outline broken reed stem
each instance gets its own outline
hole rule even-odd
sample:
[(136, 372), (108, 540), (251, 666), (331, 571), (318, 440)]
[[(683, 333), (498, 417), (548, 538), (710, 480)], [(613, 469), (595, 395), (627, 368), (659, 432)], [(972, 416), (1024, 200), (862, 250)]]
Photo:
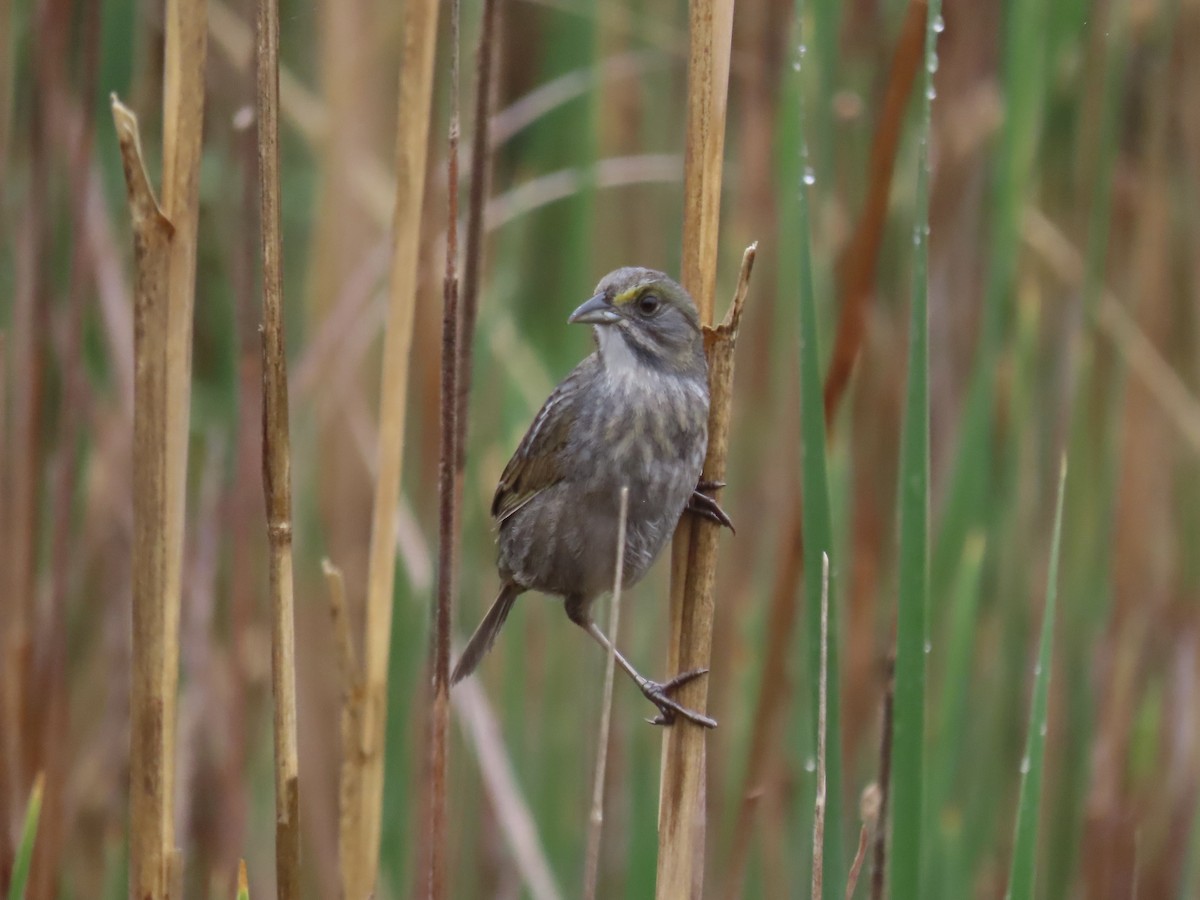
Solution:
[[(656, 895), (659, 899), (698, 896), (702, 888), (706, 781), (705, 762), (705, 729), (684, 720), (679, 720), (664, 732), (659, 818), (659, 848)], [(714, 595), (719, 529), (713, 522), (698, 520), (677, 530), (676, 543), (684, 535), (689, 539), (683, 572), (672, 571), (672, 596), (677, 578), (686, 578), (686, 588), (680, 603), (678, 671), (709, 666), (714, 608)], [(735, 344), (757, 248), (753, 243), (744, 253), (734, 299), (721, 325), (704, 329), (710, 384), (709, 443), (701, 478), (712, 481), (724, 480), (731, 415)], [(677, 698), (682, 705), (701, 712), (707, 711), (707, 679), (701, 678), (681, 687)]]
[(352, 879), (342, 886), (346, 897), (365, 898), (375, 890), (381, 829), (388, 674), (395, 565), (395, 512), (398, 501), (403, 458), (409, 369), (417, 279), (421, 214), (424, 195), (438, 12), (437, 0), (411, 0), (403, 6), (403, 49), (399, 71), (395, 198), (393, 221), (394, 241), (381, 374), (378, 469), (374, 500), (368, 567), (365, 636), (365, 690), (361, 743), (365, 759), (361, 785), (350, 803), (358, 808), (359, 831), (350, 850), (354, 864), (347, 868)]
[(895, 688), (894, 671), (894, 659), (889, 659), (887, 665), (881, 734), (878, 810), (873, 851), (871, 892), (871, 900), (883, 900), (886, 871), (887, 840), (893, 733)]
[(124, 170), (133, 229), (135, 261), (134, 314), (135, 393), (132, 454), (134, 524), (132, 554), (132, 638), (130, 774), (130, 893), (158, 900), (167, 894), (168, 861), (173, 845), (173, 802), (170, 773), (174, 704), (167, 699), (175, 690), (176, 673), (168, 663), (176, 655), (166, 645), (178, 639), (178, 629), (171, 630), (166, 601), (170, 596), (168, 564), (167, 329), (170, 242), (176, 230), (157, 204), (143, 163), (136, 117), (113, 96), (111, 104)]
[(583, 887), (584, 900), (594, 900), (596, 894), (603, 823), (604, 790), (610, 729), (613, 686), (615, 671), (615, 644), (619, 630), (619, 613), (624, 571), (624, 560), (628, 507), (629, 486), (622, 486), (620, 493), (616, 560), (608, 629), (607, 634), (611, 636), (607, 656), (602, 699), (600, 730), (597, 741), (597, 758), (593, 786), (592, 803), (588, 830)]
[(272, 673), (276, 830), (276, 875), (278, 896), (283, 900), (299, 897), (299, 786), (296, 707), (292, 515), (291, 504), (289, 411), (282, 294), (282, 241), (280, 231), (280, 190), (278, 141), (279, 67), (278, 57), (279, 25), (277, 0), (258, 0), (256, 30), (258, 152), (263, 305), (262, 348), (262, 389), (263, 479), (269, 547), (269, 590), (271, 602)]
[(828, 554), (822, 552), (822, 563), (820, 661), (818, 707), (817, 763), (817, 781), (814, 811), (812, 880), (811, 897), (815, 900), (823, 898), (823, 857), (826, 798), (826, 737), (828, 650), (828, 608), (829, 562)]
[(435, 900), (447, 897), (446, 804), (447, 791), (450, 670), (450, 628), (456, 577), (458, 512), (456, 498), (458, 392), (455, 384), (460, 363), (457, 260), (458, 248), (458, 193), (460, 1), (450, 0), (450, 102), (447, 171), (447, 228), (443, 302), (440, 410), (438, 567), (432, 617), (430, 726), (429, 731), (430, 801), (427, 838), (430, 847), (429, 896)]
[(841, 300), (836, 335), (824, 386), (825, 426), (830, 429), (851, 374), (865, 334), (867, 305), (873, 291), (888, 208), (890, 189), (906, 111), (916, 76), (924, 56), (927, 0), (909, 0), (892, 61), (884, 101), (872, 141), (867, 172), (868, 188), (862, 211), (852, 237), (839, 261), (838, 272)]
[(477, 317), (483, 256), (484, 212), (490, 185), (491, 158), (490, 130), (496, 55), (495, 51), (496, 37), (497, 0), (483, 0), (480, 35), (476, 55), (475, 103), (470, 163), (469, 191), (460, 307), (459, 360), (456, 377), (457, 395), (456, 474), (460, 504), (466, 457), (467, 415), (473, 368), (472, 349)]
[(321, 564), (328, 588), (332, 622), (338, 655), (338, 670), (341, 689), (341, 764), (339, 781), (338, 852), (340, 877), (343, 888), (353, 880), (355, 855), (353, 843), (360, 830), (361, 806), (354, 802), (360, 794), (366, 758), (360, 750), (364, 689), (361, 671), (357, 660), (349, 623), (343, 575), (340, 569), (326, 559)]

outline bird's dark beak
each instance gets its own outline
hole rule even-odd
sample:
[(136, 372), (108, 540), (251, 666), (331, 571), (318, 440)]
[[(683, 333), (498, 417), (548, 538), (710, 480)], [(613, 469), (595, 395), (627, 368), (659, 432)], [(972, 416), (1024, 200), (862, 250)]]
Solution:
[(620, 315), (613, 307), (604, 294), (597, 294), (578, 307), (568, 318), (568, 323), (603, 325), (614, 323), (620, 319)]

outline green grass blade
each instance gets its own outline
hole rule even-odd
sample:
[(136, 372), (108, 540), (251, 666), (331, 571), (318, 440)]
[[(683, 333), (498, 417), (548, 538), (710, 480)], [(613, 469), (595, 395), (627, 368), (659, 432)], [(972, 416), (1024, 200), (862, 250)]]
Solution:
[(1014, 849), (1008, 894), (1009, 900), (1032, 900), (1035, 888), (1038, 817), (1046, 739), (1048, 691), (1052, 653), (1064, 492), (1066, 477), (1066, 461), (1064, 457), (1060, 471), (1045, 603), (1025, 754), (1021, 763), (1022, 779), (1017, 813)]
[(922, 897), (921, 881), (923, 828), (927, 630), (926, 619), (929, 591), (929, 404), (928, 301), (929, 146), (937, 55), (936, 44), (941, 24), (940, 0), (932, 0), (927, 11), (925, 75), (922, 88), (914, 235), (913, 280), (906, 401), (899, 473), (899, 582), (892, 761), (892, 822), (890, 864), (890, 895), (897, 898)]
[[(800, 313), (801, 474), (808, 667), (811, 696), (812, 733), (815, 740), (821, 653), (822, 556), (835, 560), (829, 486), (818, 324), (812, 262), (809, 193), (815, 177), (809, 165), (803, 94), (801, 88), (797, 110), (800, 154), (804, 172), (799, 189), (797, 206)], [(841, 750), (839, 653), (835, 563), (830, 566), (828, 639), (826, 780), (827, 784), (823, 860), (823, 896), (832, 900), (841, 900), (845, 892), (846, 862), (842, 846), (843, 838)], [(803, 1), (797, 4), (797, 20), (803, 22)], [(807, 751), (810, 761), (818, 758), (815, 746)]]
[(44, 783), (44, 776), (40, 773), (35, 780), (31, 794), (16, 856), (9, 889), (9, 900), (20, 900), (24, 898), (30, 871), (42, 800)]

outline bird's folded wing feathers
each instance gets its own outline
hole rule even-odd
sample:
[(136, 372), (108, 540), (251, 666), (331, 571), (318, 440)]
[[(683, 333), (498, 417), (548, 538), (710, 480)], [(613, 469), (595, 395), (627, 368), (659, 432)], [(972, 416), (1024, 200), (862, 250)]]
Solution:
[(535, 417), (523, 439), (501, 475), (493, 500), (491, 512), (498, 523), (502, 523), (541, 492), (563, 480), (568, 473), (562, 463), (563, 452), (570, 438), (571, 426), (576, 417), (573, 406), (594, 372), (599, 360), (593, 355), (587, 358), (557, 386)]

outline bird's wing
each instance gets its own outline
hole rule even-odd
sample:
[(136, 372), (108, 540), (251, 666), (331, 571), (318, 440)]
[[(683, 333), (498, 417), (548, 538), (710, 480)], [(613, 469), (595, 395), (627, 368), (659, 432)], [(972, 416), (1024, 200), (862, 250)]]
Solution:
[(572, 423), (576, 420), (576, 405), (599, 367), (598, 358), (593, 354), (580, 363), (554, 390), (535, 417), (523, 439), (501, 475), (493, 500), (491, 512), (497, 522), (502, 523), (541, 492), (563, 480), (568, 473), (562, 457), (570, 436)]

